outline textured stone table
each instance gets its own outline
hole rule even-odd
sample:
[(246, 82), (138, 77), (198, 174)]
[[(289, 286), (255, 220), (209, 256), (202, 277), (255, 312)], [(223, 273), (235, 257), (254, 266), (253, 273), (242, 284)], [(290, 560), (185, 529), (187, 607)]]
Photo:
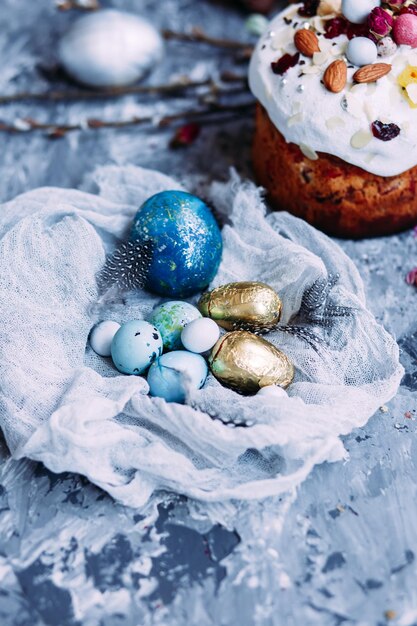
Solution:
[[(214, 525), (204, 516), (204, 509), (175, 496), (166, 497), (164, 503), (146, 517), (120, 506), (81, 476), (54, 475), (35, 463), (11, 461), (4, 441), (0, 445), (0, 625), (5, 626), (135, 626), (140, 625), (261, 626), (337, 625), (341, 624), (414, 626), (417, 622), (417, 438), (416, 434), (417, 344), (416, 290), (404, 284), (405, 273), (417, 262), (417, 242), (409, 232), (400, 236), (370, 241), (341, 243), (360, 268), (373, 312), (399, 340), (406, 373), (399, 396), (370, 420), (367, 426), (344, 439), (350, 455), (346, 462), (317, 467), (296, 494), (281, 500), (224, 507)], [(100, 164), (135, 164), (156, 168), (187, 181), (199, 193), (213, 178), (225, 179), (232, 164), (242, 175), (250, 177), (250, 140), (253, 126), (249, 115), (228, 123), (205, 124), (199, 139), (186, 150), (174, 151), (167, 148), (173, 129), (84, 130), (53, 141), (42, 133), (2, 134), (0, 200), (41, 185), (81, 186), (84, 175)], [(38, 68), (53, 66), (57, 37), (76, 16), (75, 12), (59, 13), (51, 0), (3, 0), (0, 15), (0, 94), (51, 87)], [(0, 107), (0, 119), (12, 123), (29, 116), (40, 121), (56, 120), (76, 122), (91, 117), (120, 119), (151, 112), (161, 115), (188, 105), (181, 98), (147, 101), (130, 96), (118, 100), (49, 104), (17, 103)], [(112, 4), (151, 16), (154, 23), (181, 31), (198, 24), (213, 35), (245, 40), (243, 15), (210, 2), (186, 0), (120, 0)], [(221, 70), (246, 71), (231, 54), (200, 45), (171, 43), (166, 60), (150, 78), (156, 85), (176, 73), (202, 79)], [(51, 86), (66, 87), (59, 75)]]

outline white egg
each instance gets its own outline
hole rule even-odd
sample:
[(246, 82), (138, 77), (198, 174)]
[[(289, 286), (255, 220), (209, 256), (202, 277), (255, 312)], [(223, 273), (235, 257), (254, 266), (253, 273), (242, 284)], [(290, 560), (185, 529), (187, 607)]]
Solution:
[(181, 334), (181, 341), (184, 347), (191, 352), (198, 353), (202, 353), (211, 349), (215, 344), (219, 338), (220, 334), (220, 329), (216, 322), (209, 318), (199, 318), (186, 325)]
[(346, 52), (346, 55), (348, 59), (353, 65), (362, 66), (374, 63), (377, 58), (378, 51), (375, 43), (366, 37), (356, 37), (349, 41)]
[(264, 387), (259, 390), (256, 395), (266, 397), (272, 397), (277, 398), (284, 397), (288, 397), (287, 393), (283, 388), (276, 385), (271, 385)]
[(70, 76), (78, 82), (94, 87), (103, 87), (124, 86), (135, 82), (151, 69), (162, 56), (163, 50), (162, 38), (152, 24), (135, 15), (111, 9), (107, 9), (88, 14), (78, 19), (60, 41), (58, 49), (58, 57), (61, 64)]
[(365, 22), (371, 12), (375, 7), (379, 7), (381, 3), (380, 0), (342, 0), (342, 13), (346, 19), (355, 24), (360, 24)]
[(91, 348), (99, 355), (105, 357), (109, 357), (111, 354), (111, 344), (114, 336), (120, 327), (120, 324), (111, 320), (100, 321), (92, 330), (89, 339)]

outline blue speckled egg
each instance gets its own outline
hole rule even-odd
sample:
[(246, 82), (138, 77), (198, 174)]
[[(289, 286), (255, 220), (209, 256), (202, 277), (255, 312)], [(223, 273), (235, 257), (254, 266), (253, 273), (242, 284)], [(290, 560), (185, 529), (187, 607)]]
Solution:
[(163, 345), (162, 338), (157, 328), (145, 321), (141, 320), (134, 320), (123, 324), (114, 336), (111, 346), (111, 354), (114, 365), (121, 372), (127, 374), (139, 375), (145, 372), (155, 359), (161, 355), (163, 350)]
[(185, 297), (204, 290), (216, 275), (220, 263), (222, 251), (222, 239), (220, 230), (208, 206), (200, 199), (188, 193), (180, 191), (164, 191), (153, 196), (144, 203), (135, 216), (131, 233), (131, 240), (149, 239), (154, 242), (155, 246), (146, 286), (150, 291), (167, 296)]
[(162, 337), (165, 350), (177, 350), (182, 348), (181, 335), (183, 329), (189, 322), (202, 317), (198, 309), (187, 302), (181, 301), (169, 301), (160, 305), (153, 311), (149, 320), (159, 331)]
[(187, 390), (191, 388), (198, 389), (202, 387), (207, 377), (208, 369), (205, 359), (201, 355), (181, 350), (167, 353), (160, 357), (154, 362), (149, 370), (147, 379), (150, 389), (150, 395), (163, 398), (168, 402), (184, 403), (187, 395)]

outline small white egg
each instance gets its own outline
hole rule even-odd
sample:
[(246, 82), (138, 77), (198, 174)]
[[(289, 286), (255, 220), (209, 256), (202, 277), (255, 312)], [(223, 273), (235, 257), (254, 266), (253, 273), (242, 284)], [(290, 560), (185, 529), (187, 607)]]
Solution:
[(269, 385), (265, 387), (263, 387), (258, 391), (256, 395), (266, 397), (275, 397), (273, 398), (287, 397), (288, 395), (286, 391), (283, 388), (276, 385)]
[(348, 59), (353, 65), (362, 66), (374, 63), (376, 61), (378, 52), (376, 44), (367, 37), (356, 37), (349, 41), (346, 52), (346, 55)]
[(74, 80), (90, 86), (103, 88), (128, 85), (143, 77), (161, 59), (163, 52), (163, 44), (161, 36), (151, 23), (136, 15), (112, 9), (104, 9), (78, 18), (59, 42), (58, 51), (59, 61), (66, 71)]
[(360, 24), (365, 22), (371, 12), (375, 7), (379, 7), (381, 3), (380, 0), (342, 0), (342, 13), (346, 19), (355, 24)]
[(218, 340), (220, 335), (220, 331), (219, 327), (215, 321), (209, 318), (199, 318), (186, 325), (181, 334), (181, 340), (184, 347), (191, 352), (198, 353), (202, 353), (208, 351), (215, 345)]
[(99, 355), (105, 357), (111, 356), (111, 344), (114, 336), (120, 327), (120, 324), (111, 320), (100, 321), (92, 330), (89, 339), (91, 348)]

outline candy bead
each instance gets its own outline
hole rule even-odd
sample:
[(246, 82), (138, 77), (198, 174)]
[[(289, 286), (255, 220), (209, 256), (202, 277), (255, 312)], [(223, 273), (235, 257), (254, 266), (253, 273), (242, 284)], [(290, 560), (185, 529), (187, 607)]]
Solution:
[(122, 325), (116, 333), (111, 344), (111, 354), (114, 365), (121, 372), (126, 374), (137, 375), (144, 373), (154, 360), (162, 354), (163, 346), (162, 338), (157, 328), (145, 321), (141, 320), (133, 320)]
[(115, 334), (119, 329), (121, 325), (116, 322), (111, 320), (106, 320), (98, 323), (92, 330), (89, 339), (90, 345), (94, 352), (100, 356), (107, 357), (111, 356), (111, 344)]
[(202, 319), (197, 319), (186, 325), (181, 335), (181, 340), (184, 347), (188, 350), (195, 353), (202, 353), (211, 349), (215, 344), (219, 338), (220, 332), (219, 326), (211, 318), (200, 318)]
[(247, 19), (245, 23), (245, 27), (248, 32), (253, 35), (259, 37), (265, 32), (268, 26), (268, 21), (265, 16), (258, 13), (250, 15)]
[(366, 37), (356, 37), (349, 41), (346, 52), (346, 56), (351, 63), (357, 66), (362, 66), (374, 63), (377, 58), (377, 48), (375, 43)]
[(393, 34), (395, 40), (398, 45), (408, 45), (413, 48), (417, 48), (417, 16), (412, 13), (408, 14), (399, 15), (394, 23)]
[(345, 18), (352, 23), (357, 24), (365, 23), (367, 19), (372, 10), (376, 7), (379, 7), (381, 3), (380, 0), (342, 0), (342, 12)]
[(390, 36), (388, 36), (381, 39), (377, 42), (377, 49), (379, 57), (384, 57), (391, 56), (395, 53), (397, 49), (397, 45)]

